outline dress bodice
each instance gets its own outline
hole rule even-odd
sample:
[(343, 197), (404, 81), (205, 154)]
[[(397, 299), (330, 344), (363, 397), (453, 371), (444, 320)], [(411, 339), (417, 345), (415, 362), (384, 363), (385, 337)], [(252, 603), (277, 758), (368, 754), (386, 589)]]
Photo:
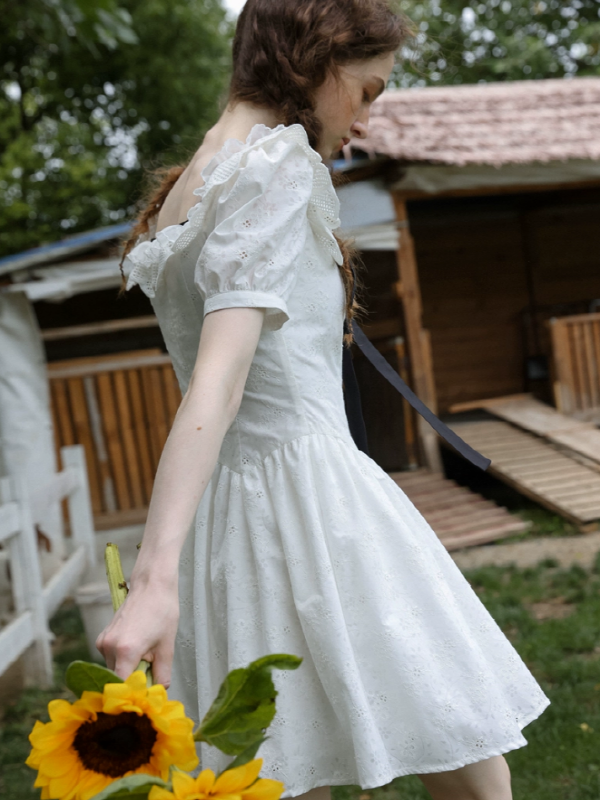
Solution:
[(138, 242), (127, 258), (130, 269), (128, 288), (137, 283), (151, 299), (183, 393), (187, 388), (195, 361), (204, 315), (226, 307), (265, 307), (265, 320), (237, 416), (224, 440), (218, 461), (236, 471), (244, 471), (284, 444), (311, 433), (326, 433), (352, 442), (345, 414), (342, 387), (342, 339), (345, 299), (339, 268), (342, 256), (332, 231), (339, 225), (339, 203), (327, 169), (310, 145), (302, 125), (269, 127), (255, 125), (245, 143), (231, 139), (203, 170), (204, 185), (194, 192), (202, 199), (190, 210), (186, 226), (172, 225)]

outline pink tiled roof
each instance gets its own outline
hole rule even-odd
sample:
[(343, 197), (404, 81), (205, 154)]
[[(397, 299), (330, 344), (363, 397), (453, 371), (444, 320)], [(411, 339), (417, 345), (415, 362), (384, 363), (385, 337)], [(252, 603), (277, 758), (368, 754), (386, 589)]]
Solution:
[(495, 165), (587, 159), (600, 160), (600, 76), (570, 79), (532, 80), (387, 91), (373, 104), (367, 140), (352, 139), (352, 146), (370, 153), (383, 154), (403, 161), (436, 163), (462, 166), (468, 164), (488, 164)]

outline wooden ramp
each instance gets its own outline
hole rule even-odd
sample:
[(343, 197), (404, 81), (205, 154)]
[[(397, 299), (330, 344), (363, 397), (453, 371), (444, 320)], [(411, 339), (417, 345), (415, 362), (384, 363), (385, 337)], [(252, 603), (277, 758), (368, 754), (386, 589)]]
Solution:
[(391, 477), (404, 492), (430, 525), (448, 550), (489, 542), (528, 530), (529, 523), (509, 513), (505, 508), (501, 507), (438, 473), (432, 473), (425, 469), (390, 473)]
[(590, 461), (590, 466), (598, 465), (600, 470), (600, 429), (592, 422), (572, 418), (537, 400), (529, 394), (521, 394), (456, 404), (449, 408), (451, 412), (470, 410), (480, 408), (523, 429), (542, 437), (561, 448), (570, 450), (572, 454), (577, 454)]
[[(597, 529), (600, 518), (600, 474), (594, 461), (590, 467), (557, 448), (556, 444), (539, 435), (523, 430), (503, 420), (453, 422), (448, 426), (473, 447), (493, 461), (488, 471), (532, 499), (576, 524), (584, 531)], [(490, 406), (489, 411), (496, 414), (498, 408)]]

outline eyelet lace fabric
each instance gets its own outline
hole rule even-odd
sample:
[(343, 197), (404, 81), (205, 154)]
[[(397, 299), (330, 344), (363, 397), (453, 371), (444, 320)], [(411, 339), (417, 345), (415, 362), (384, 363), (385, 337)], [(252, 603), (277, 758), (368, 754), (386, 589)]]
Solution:
[[(519, 655), (479, 599), (427, 522), (391, 478), (353, 444), (345, 417), (341, 375), (344, 292), (338, 266), (340, 254), (332, 234), (338, 223), (339, 206), (326, 168), (312, 149), (301, 126), (255, 127), (245, 143), (230, 140), (205, 170), (200, 202), (190, 212), (188, 225), (165, 228), (153, 242), (140, 242), (132, 252), (130, 285), (137, 282), (151, 298), (183, 391), (192, 373), (204, 314), (222, 308), (253, 304), (268, 310), (237, 417), (225, 436), (215, 471), (200, 503), (180, 563), (180, 617), (170, 695), (184, 702), (189, 713), (199, 720), (207, 711), (226, 673), (268, 653), (285, 652), (303, 657), (297, 672), (275, 672), (278, 711), (261, 750), (264, 776), (284, 781), (288, 797), (325, 785), (359, 784), (363, 789), (381, 786), (401, 775), (451, 770), (526, 745), (522, 731), (550, 702)], [(202, 766), (222, 770), (230, 760), (215, 749), (201, 745)]]

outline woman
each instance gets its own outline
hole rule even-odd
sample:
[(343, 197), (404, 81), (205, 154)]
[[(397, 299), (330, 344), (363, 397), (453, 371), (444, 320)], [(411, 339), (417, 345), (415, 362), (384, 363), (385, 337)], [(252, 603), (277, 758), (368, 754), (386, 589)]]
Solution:
[[(355, 313), (349, 252), (335, 236), (339, 206), (325, 162), (351, 138), (365, 138), (370, 105), (386, 85), (407, 27), (384, 0), (249, 0), (239, 18), (233, 49), (234, 67), (228, 106), (186, 168), (172, 171), (144, 211), (128, 247), (129, 287), (138, 283), (153, 302), (184, 396), (158, 468), (143, 541), (126, 602), (97, 642), (109, 665), (126, 677), (142, 658), (152, 661), (155, 679), (171, 687), (191, 715), (202, 717), (227, 671), (268, 653), (289, 652), (304, 658), (297, 673), (277, 673), (278, 712), (262, 750), (264, 775), (284, 781), (288, 797), (308, 793), (324, 800), (331, 784), (383, 785), (399, 775), (418, 774), (434, 799), (508, 800), (511, 796), (509, 769), (501, 754), (527, 744), (520, 729), (541, 714), (549, 700), (453, 562), (438, 538), (396, 484), (353, 443), (345, 416), (341, 374), (343, 321)], [(203, 767), (224, 768), (228, 759), (202, 745)]]

